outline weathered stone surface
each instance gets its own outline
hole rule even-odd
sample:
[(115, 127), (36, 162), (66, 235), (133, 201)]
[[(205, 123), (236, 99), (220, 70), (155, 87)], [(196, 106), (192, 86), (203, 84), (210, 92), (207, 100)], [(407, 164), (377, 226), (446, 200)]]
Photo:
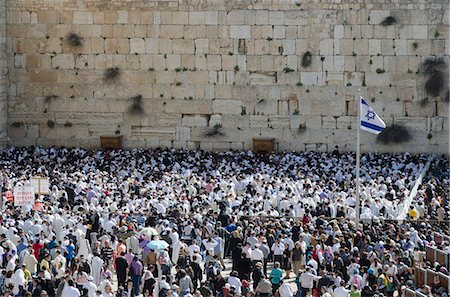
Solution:
[[(424, 58), (448, 53), (448, 5), (438, 0), (404, 4), (362, 2), (349, 4), (342, 1), (315, 1), (314, 5), (302, 2), (300, 8), (288, 1), (200, 1), (198, 5), (188, 1), (147, 1), (145, 5), (134, 0), (124, 1), (117, 0), (113, 7), (104, 9), (78, 1), (69, 6), (55, 5), (49, 10), (47, 1), (10, 1), (4, 10), (0, 1), (0, 55), (4, 76), (0, 84), (0, 145), (5, 144), (8, 135), (12, 144), (71, 145), (99, 146), (98, 136), (120, 132), (124, 137), (125, 146), (147, 147), (168, 146), (212, 149), (247, 149), (252, 147), (251, 137), (274, 137), (279, 150), (303, 149), (330, 150), (337, 144), (344, 149), (354, 150), (355, 116), (355, 98), (358, 87), (388, 124), (405, 122), (416, 140), (413, 151), (446, 152), (448, 145), (445, 134), (448, 130), (448, 103), (433, 99), (423, 107), (418, 102), (427, 96), (424, 92), (422, 76), (415, 74)], [(362, 149), (400, 151), (402, 146), (385, 147), (364, 136)], [(142, 95), (143, 116), (129, 113), (132, 96)], [(104, 79), (104, 70), (111, 67), (120, 67), (121, 76), (112, 82)], [(65, 39), (70, 31), (83, 38), (82, 46), (72, 48)], [(205, 139), (204, 132), (222, 124), (221, 137)], [(399, 23), (393, 26), (380, 25), (388, 15), (396, 17)], [(312, 65), (302, 65), (302, 57), (308, 50), (312, 56)], [(8, 123), (24, 121), (24, 128), (11, 129)], [(47, 126), (48, 118), (56, 121), (53, 136)], [(65, 121), (72, 121), (73, 127), (64, 127)], [(434, 134), (430, 141), (426, 137), (429, 132)], [(306, 127), (300, 134), (298, 127), (302, 125)]]

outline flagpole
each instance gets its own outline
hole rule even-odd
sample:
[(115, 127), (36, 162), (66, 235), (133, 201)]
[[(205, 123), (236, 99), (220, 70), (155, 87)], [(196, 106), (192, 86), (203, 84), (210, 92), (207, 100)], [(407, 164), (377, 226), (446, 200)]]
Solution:
[(356, 206), (355, 208), (356, 216), (355, 227), (357, 231), (359, 229), (360, 217), (360, 124), (361, 126), (360, 117), (360, 108), (361, 102), (360, 89), (358, 89), (357, 120), (357, 137), (356, 158)]

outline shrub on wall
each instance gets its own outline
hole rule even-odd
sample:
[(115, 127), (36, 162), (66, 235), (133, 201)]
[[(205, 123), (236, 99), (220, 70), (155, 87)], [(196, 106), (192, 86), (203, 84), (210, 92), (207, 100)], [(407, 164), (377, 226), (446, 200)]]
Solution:
[(310, 66), (312, 63), (312, 54), (308, 51), (304, 53), (302, 58), (302, 62), (301, 63), (302, 67), (306, 68)]
[(119, 78), (119, 77), (121, 73), (120, 68), (116, 67), (112, 67), (107, 69), (106, 69), (104, 73), (104, 77), (105, 79), (110, 81)]
[(376, 141), (385, 144), (394, 144), (408, 142), (412, 137), (407, 129), (403, 126), (393, 124), (395, 125), (390, 126), (386, 128), (377, 136)]
[(84, 39), (82, 37), (75, 33), (72, 32), (67, 35), (66, 39), (69, 45), (73, 47), (79, 47), (83, 45), (83, 43)]
[(448, 90), (448, 84), (447, 86), (448, 78), (448, 62), (442, 57), (437, 58), (429, 58), (423, 61), (421, 65), (421, 72), (426, 78), (424, 87), (426, 92), (435, 97), (442, 95), (445, 99), (445, 95)]
[(380, 25), (384, 26), (388, 26), (393, 25), (397, 23), (397, 19), (396, 18), (392, 16), (389, 16), (385, 18), (380, 24)]
[(131, 114), (140, 115), (145, 114), (145, 112), (142, 101), (142, 95), (137, 95), (131, 98), (132, 102), (132, 103), (128, 110)]

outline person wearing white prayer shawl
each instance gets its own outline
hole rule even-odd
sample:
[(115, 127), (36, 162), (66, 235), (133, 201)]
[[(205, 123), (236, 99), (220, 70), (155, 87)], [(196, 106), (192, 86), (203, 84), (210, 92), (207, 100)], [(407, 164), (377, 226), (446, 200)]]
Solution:
[(11, 281), (14, 286), (12, 292), (14, 293), (12, 294), (18, 295), (21, 287), (25, 288), (26, 283), (25, 276), (23, 270), (19, 268), (14, 273), (11, 278)]
[(92, 275), (94, 284), (98, 286), (100, 284), (101, 280), (102, 269), (104, 265), (104, 261), (100, 258), (98, 254), (94, 254), (94, 256), (92, 259)]

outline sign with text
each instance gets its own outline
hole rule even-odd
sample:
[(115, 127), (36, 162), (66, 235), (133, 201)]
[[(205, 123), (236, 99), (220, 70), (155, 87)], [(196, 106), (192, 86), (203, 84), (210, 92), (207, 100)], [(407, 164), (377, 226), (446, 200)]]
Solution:
[(34, 189), (34, 192), (38, 194), (48, 194), (50, 191), (50, 183), (49, 178), (43, 177), (31, 177), (30, 183), (31, 181), (31, 185)]
[(21, 186), (19, 187), (15, 187), (14, 190), (14, 205), (17, 206), (30, 206), (34, 205), (35, 199), (34, 193), (34, 188), (30, 186)]

